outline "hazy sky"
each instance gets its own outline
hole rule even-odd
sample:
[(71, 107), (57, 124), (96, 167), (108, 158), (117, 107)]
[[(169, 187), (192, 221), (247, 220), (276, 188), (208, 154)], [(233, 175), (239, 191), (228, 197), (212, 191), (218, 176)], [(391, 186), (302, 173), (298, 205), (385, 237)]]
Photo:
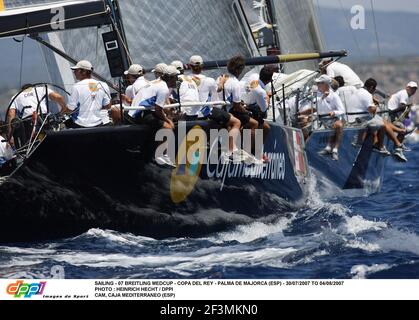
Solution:
[[(396, 11), (415, 12), (419, 13), (419, 0), (373, 0), (373, 4), (375, 9), (379, 10), (388, 11)], [(316, 5), (333, 7), (336, 8), (341, 8), (341, 3), (344, 8), (350, 8), (355, 5), (363, 5), (367, 9), (371, 9), (371, 0), (313, 0)]]

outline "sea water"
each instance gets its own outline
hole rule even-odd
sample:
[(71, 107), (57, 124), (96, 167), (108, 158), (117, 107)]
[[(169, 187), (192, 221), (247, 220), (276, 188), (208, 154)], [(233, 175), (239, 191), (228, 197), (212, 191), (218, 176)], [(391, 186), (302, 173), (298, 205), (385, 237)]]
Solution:
[(0, 278), (46, 278), (57, 277), (73, 279), (103, 279), (116, 278), (139, 279), (200, 278), (229, 279), (242, 278), (251, 279), (360, 278), (419, 278), (419, 145), (412, 145), (413, 151), (407, 154), (410, 163), (402, 164), (390, 158), (386, 167), (384, 185), (381, 193), (373, 194), (364, 193), (354, 197), (341, 193), (330, 192), (319, 177), (311, 182), (311, 196), (304, 207), (270, 224), (258, 222), (248, 225), (239, 226), (234, 230), (219, 233), (197, 239), (187, 239), (183, 238), (158, 240), (107, 230), (93, 229), (77, 237), (60, 241), (0, 246)]

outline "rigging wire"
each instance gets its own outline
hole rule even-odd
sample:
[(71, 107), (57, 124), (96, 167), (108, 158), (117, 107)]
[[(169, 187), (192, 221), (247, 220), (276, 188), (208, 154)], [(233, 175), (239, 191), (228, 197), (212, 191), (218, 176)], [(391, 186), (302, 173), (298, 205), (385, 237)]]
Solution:
[[(317, 11), (314, 12), (317, 12), (316, 15), (317, 16), (319, 21), (322, 20), (324, 15), (321, 8), (320, 4), (320, 0), (316, 0), (316, 3)], [(322, 41), (323, 41), (325, 46), (326, 46), (327, 49), (328, 45), (326, 37), (322, 37)]]
[(95, 57), (95, 64), (93, 65), (97, 65), (98, 64), (99, 56), (98, 58), (99, 54), (99, 27), (97, 27), (96, 30), (96, 40)]
[(23, 79), (23, 73), (24, 55), (24, 47), (26, 36), (25, 34), (21, 42), (21, 47), (20, 64), (20, 69), (19, 84), (20, 89), (23, 85), (22, 81)]
[(377, 45), (377, 49), (379, 57), (381, 57), (382, 56), (381, 51), (380, 41), (379, 38), (377, 24), (376, 20), (375, 9), (373, 0), (370, 0), (371, 6), (372, 11), (373, 19), (375, 34)]

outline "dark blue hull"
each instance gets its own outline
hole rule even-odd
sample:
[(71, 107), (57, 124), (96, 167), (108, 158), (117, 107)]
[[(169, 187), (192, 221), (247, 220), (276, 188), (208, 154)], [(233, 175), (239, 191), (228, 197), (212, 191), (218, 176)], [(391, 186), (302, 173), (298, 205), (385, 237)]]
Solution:
[(344, 190), (359, 189), (367, 189), (371, 192), (376, 192), (380, 191), (383, 181), (385, 164), (387, 158), (373, 151), (373, 145), (371, 136), (361, 146), (352, 145), (358, 141), (358, 135), (362, 135), (365, 129), (347, 128), (344, 131), (344, 137), (339, 152), (339, 161), (335, 161), (329, 156), (323, 156), (318, 153), (323, 150), (327, 144), (332, 131), (327, 130), (317, 131), (312, 134), (307, 142), (306, 150), (309, 164), (315, 171), (324, 176), (339, 188)]
[[(92, 228), (109, 229), (157, 238), (177, 237), (181, 236), (194, 237), (235, 227), (239, 224), (251, 223), (256, 219), (273, 220), (305, 200), (307, 170), (300, 131), (272, 124), (272, 131), (265, 145), (265, 152), (271, 155), (272, 161), (259, 170), (245, 166), (203, 165), (192, 172), (190, 167), (173, 169), (159, 166), (153, 162), (155, 148), (153, 132), (146, 127), (130, 126), (50, 132), (35, 152), (0, 188), (0, 205), (2, 222), (0, 226), (0, 242), (26, 241), (61, 238), (78, 235)], [(211, 128), (208, 122), (188, 123), (188, 129), (199, 124), (206, 132)]]

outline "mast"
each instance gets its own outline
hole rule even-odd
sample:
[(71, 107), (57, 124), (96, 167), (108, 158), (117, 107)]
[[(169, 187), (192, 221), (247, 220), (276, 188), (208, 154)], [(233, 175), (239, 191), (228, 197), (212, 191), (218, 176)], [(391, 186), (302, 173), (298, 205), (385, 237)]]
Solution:
[(279, 40), (279, 35), (278, 33), (279, 31), (277, 27), (277, 22), (274, 13), (274, 5), (273, 0), (266, 0), (267, 10), (270, 21), (272, 25), (273, 35), (274, 33), (274, 39), (276, 46), (280, 53), (281, 51), (281, 44)]

